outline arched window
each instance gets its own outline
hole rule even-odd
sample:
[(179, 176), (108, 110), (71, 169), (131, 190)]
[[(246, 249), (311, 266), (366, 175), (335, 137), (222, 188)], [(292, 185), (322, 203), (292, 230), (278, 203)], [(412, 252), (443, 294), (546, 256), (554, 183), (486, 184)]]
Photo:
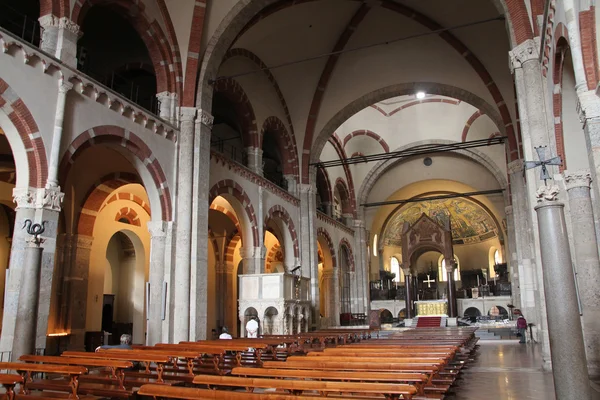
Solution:
[(404, 274), (400, 266), (399, 260), (396, 257), (392, 256), (391, 259), (391, 272), (395, 274), (395, 276), (393, 280), (393, 282), (398, 282), (396, 283), (404, 282)]
[[(447, 282), (447, 277), (446, 264), (445, 259), (443, 255), (441, 255), (438, 262), (438, 273), (440, 277), (439, 281)], [(458, 257), (454, 254), (454, 259), (456, 263), (456, 267), (454, 271), (454, 281), (460, 281), (460, 263)]]
[(500, 255), (500, 253), (498, 249), (496, 249), (494, 253), (494, 259), (495, 265), (500, 264), (502, 263), (502, 259)]

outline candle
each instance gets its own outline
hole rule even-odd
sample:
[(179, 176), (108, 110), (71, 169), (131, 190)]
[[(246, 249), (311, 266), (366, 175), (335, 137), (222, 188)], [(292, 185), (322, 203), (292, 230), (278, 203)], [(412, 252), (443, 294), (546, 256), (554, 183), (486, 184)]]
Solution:
[(480, 284), (479, 276), (477, 274), (477, 286), (481, 285)]

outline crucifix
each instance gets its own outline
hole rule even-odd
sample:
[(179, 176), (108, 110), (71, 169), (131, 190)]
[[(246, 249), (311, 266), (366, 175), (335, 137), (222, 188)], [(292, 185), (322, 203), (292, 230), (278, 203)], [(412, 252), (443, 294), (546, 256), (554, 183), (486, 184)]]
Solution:
[(429, 289), (431, 286), (429, 285), (433, 282), (436, 282), (436, 280), (433, 280), (431, 279), (429, 274), (427, 274), (427, 280), (422, 281), (425, 283), (427, 283)]
[(547, 186), (546, 181), (551, 178), (546, 167), (548, 165), (562, 165), (562, 161), (560, 156), (553, 157), (546, 160), (545, 154), (547, 146), (534, 147), (537, 153), (539, 161), (525, 161), (524, 172), (529, 169), (534, 168), (541, 166), (540, 179), (543, 180), (545, 185)]

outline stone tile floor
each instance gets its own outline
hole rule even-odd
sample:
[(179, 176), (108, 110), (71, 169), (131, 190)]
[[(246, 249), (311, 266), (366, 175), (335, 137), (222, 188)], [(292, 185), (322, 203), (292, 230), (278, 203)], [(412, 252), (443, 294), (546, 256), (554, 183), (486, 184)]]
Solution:
[(463, 377), (458, 387), (454, 389), (455, 395), (448, 397), (453, 400), (543, 400), (555, 400), (552, 374), (543, 372), (541, 368), (541, 345), (520, 344), (515, 340), (495, 340), (493, 341), (479, 341), (479, 348), (476, 359), (464, 372)]

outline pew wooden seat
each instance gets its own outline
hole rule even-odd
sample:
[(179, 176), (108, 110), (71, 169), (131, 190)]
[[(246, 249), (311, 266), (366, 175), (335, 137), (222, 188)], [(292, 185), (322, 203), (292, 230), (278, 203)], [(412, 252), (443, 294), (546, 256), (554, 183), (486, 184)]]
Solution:
[(29, 394), (31, 386), (35, 384), (35, 388), (39, 390), (45, 390), (44, 384), (53, 381), (46, 379), (35, 381), (33, 379), (32, 374), (37, 373), (54, 374), (68, 377), (68, 380), (62, 380), (63, 384), (60, 390), (68, 392), (73, 398), (78, 398), (79, 380), (80, 376), (88, 373), (88, 369), (81, 366), (75, 366), (48, 364), (39, 364), (15, 362), (0, 362), (0, 369), (3, 370), (15, 371), (22, 376), (23, 382), (21, 389), (21, 393), (25, 394)]
[[(212, 399), (217, 400), (310, 400), (323, 400), (322, 397), (308, 396), (304, 396), (300, 397), (278, 393), (254, 393), (230, 391), (215, 390), (184, 387), (173, 387), (149, 384), (141, 387), (137, 395), (152, 397), (155, 399), (175, 399), (198, 400)], [(353, 399), (350, 397), (340, 397), (336, 396), (335, 400), (348, 400)]]
[(306, 392), (317, 392), (323, 396), (332, 393), (339, 393), (369, 395), (380, 394), (384, 395), (388, 399), (399, 399), (401, 395), (403, 399), (410, 399), (418, 392), (414, 385), (361, 382), (314, 381), (267, 378), (247, 378), (232, 376), (197, 375), (194, 379), (194, 384), (208, 385), (208, 388), (222, 386), (244, 388), (250, 392), (257, 388), (266, 389), (275, 389), (286, 390), (293, 394), (297, 395)]
[(6, 396), (7, 400), (13, 400), (15, 396), (14, 387), (18, 384), (23, 383), (23, 376), (16, 374), (0, 374), (0, 383), (5, 388)]

